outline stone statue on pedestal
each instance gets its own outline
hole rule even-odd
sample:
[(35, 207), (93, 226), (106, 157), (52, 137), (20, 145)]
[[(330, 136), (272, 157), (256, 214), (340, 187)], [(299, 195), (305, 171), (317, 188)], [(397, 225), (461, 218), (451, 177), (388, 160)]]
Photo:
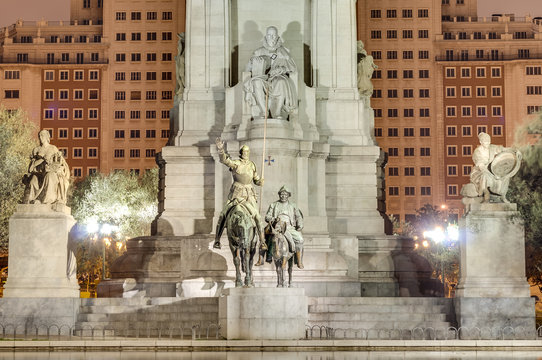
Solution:
[(251, 73), (251, 78), (246, 81), (243, 86), (245, 94), (245, 100), (251, 105), (258, 107), (258, 112), (253, 116), (262, 118), (265, 117), (266, 112), (270, 112), (272, 118), (279, 119), (284, 119), (290, 113), (297, 108), (297, 96), (294, 83), (290, 77), (291, 73), (297, 72), (297, 67), (288, 50), (282, 46), (282, 39), (279, 37), (277, 27), (271, 26), (267, 28), (266, 34), (263, 40), (263, 46), (255, 50), (246, 67), (246, 71)]
[(358, 89), (360, 96), (368, 98), (372, 96), (373, 90), (373, 86), (371, 80), (374, 70), (378, 68), (378, 66), (374, 64), (372, 56), (367, 54), (367, 52), (364, 48), (364, 43), (359, 39), (357, 43), (358, 53), (357, 78)]
[(70, 170), (62, 154), (56, 146), (50, 144), (50, 133), (46, 130), (41, 130), (38, 134), (40, 145), (34, 148), (31, 155), (28, 173), (24, 176), (23, 181), (26, 186), (24, 203), (49, 204), (57, 203), (62, 204), (66, 204), (70, 175)]
[(264, 180), (257, 173), (255, 164), (249, 158), (250, 150), (248, 146), (243, 145), (240, 150), (240, 159), (232, 160), (230, 156), (224, 149), (224, 144), (219, 137), (216, 141), (220, 162), (229, 167), (230, 171), (232, 172), (233, 182), (228, 196), (228, 200), (218, 219), (214, 248), (220, 248), (220, 238), (224, 229), (227, 216), (232, 208), (239, 204), (243, 210), (248, 213), (255, 223), (261, 246), (265, 248), (265, 240), (261, 226), (261, 218), (258, 209), (256, 197), (252, 184), (253, 183), (259, 186), (263, 186)]
[(491, 137), (486, 133), (482, 132), (478, 136), (480, 144), (473, 153), (473, 157), (474, 166), (470, 176), (470, 183), (463, 186), (461, 193), (464, 197), (463, 203), (467, 205), (473, 202), (488, 203), (491, 199), (494, 202), (501, 202), (508, 203), (506, 196), (508, 189), (510, 178), (516, 174), (521, 164), (522, 154), (516, 149), (491, 144)]

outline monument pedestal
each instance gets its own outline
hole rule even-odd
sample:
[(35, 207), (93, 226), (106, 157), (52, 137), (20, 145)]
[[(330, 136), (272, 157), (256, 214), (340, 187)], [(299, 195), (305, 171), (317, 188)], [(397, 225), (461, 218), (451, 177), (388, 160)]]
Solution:
[[(496, 203), (484, 203), (480, 204), (472, 204), (469, 212), (460, 222), (461, 273), (456, 293), (456, 314), (459, 326), (467, 328), (514, 328), (521, 327), (527, 331), (535, 330), (535, 318), (534, 299), (530, 298), (529, 285), (526, 280), (525, 266), (524, 229), (516, 204)], [(462, 337), (468, 336), (468, 330)]]
[(307, 298), (304, 294), (304, 289), (296, 288), (232, 288), (224, 290), (224, 296), (219, 298), (219, 321), (221, 325), (220, 333), (225, 339), (259, 340), (263, 339), (272, 340), (295, 340), (305, 338), (305, 327), (308, 317), (308, 307)]
[(75, 222), (70, 213), (70, 208), (63, 205), (33, 204), (22, 204), (17, 206), (15, 214), (10, 218), (9, 227), (9, 256), (8, 265), (9, 272), (4, 291), (4, 298), (79, 298), (79, 288), (76, 276), (75, 256), (68, 250), (68, 234)]

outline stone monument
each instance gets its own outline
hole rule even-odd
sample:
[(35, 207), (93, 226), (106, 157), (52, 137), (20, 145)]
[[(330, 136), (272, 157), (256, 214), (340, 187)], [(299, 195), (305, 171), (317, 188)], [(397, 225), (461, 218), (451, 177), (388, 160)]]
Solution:
[(9, 256), (8, 265), (9, 273), (0, 307), (3, 311), (3, 322), (35, 324), (51, 322), (57, 324), (73, 325), (79, 297), (79, 288), (76, 275), (76, 261), (73, 250), (69, 244), (69, 233), (75, 222), (71, 214), (70, 208), (65, 206), (70, 174), (68, 166), (59, 150), (49, 143), (50, 138), (48, 130), (41, 130), (39, 134), (40, 145), (33, 149), (28, 172), (23, 179), (26, 185), (25, 203), (17, 206), (16, 211), (9, 221)]
[[(470, 176), (471, 182), (463, 187), (462, 192), (468, 213), (460, 220), (460, 237), (461, 263), (459, 283), (457, 287), (455, 303), (456, 313), (459, 326), (469, 329), (487, 329), (522, 328), (528, 331), (535, 330), (534, 299), (530, 297), (529, 285), (526, 279), (525, 268), (524, 228), (516, 204), (510, 204), (506, 198), (509, 179), (518, 172), (521, 161), (521, 154), (518, 150), (490, 144), (490, 135), (483, 133), (479, 133), (480, 144), (473, 154), (474, 167)], [(465, 339), (470, 336), (468, 331), (461, 335)]]

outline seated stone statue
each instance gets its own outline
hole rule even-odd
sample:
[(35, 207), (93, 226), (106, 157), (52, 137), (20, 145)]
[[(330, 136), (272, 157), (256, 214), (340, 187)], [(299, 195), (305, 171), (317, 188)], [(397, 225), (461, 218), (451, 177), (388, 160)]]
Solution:
[(279, 119), (286, 118), (291, 112), (297, 108), (297, 96), (294, 83), (290, 77), (291, 73), (297, 72), (297, 67), (288, 50), (282, 46), (282, 39), (279, 37), (277, 27), (271, 26), (267, 28), (266, 34), (263, 40), (263, 46), (255, 50), (247, 65), (246, 71), (251, 73), (251, 78), (246, 81), (243, 85), (245, 94), (245, 100), (251, 105), (256, 105), (258, 109), (258, 113), (252, 115), (262, 118), (270, 112), (272, 118)]
[(463, 186), (461, 193), (464, 197), (463, 204), (468, 205), (470, 199), (479, 202), (490, 202), (491, 199), (495, 202), (508, 202), (506, 195), (508, 189), (510, 178), (516, 174), (520, 167), (522, 156), (520, 152), (516, 149), (491, 144), (491, 137), (486, 133), (482, 132), (478, 136), (480, 144), (473, 153), (473, 157), (474, 166), (470, 175), (470, 183)]
[(25, 198), (25, 203), (34, 203), (53, 204), (55, 203), (66, 204), (70, 175), (70, 170), (62, 154), (56, 146), (50, 144), (50, 135), (47, 130), (43, 130), (38, 133), (40, 145), (34, 148), (31, 155), (28, 173), (24, 176), (23, 181), (26, 185)]

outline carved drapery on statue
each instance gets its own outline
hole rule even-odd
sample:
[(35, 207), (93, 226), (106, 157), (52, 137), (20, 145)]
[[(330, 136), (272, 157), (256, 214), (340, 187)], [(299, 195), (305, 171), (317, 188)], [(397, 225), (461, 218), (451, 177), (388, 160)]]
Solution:
[(178, 38), (177, 55), (175, 56), (176, 70), (176, 76), (175, 99), (175, 104), (179, 101), (184, 91), (185, 87), (185, 35), (186, 34), (182, 33), (177, 34)]
[(470, 183), (462, 187), (461, 194), (464, 198), (463, 203), (467, 205), (473, 202), (508, 202), (506, 196), (508, 189), (510, 178), (517, 173), (521, 164), (522, 154), (516, 148), (506, 148), (502, 146), (490, 144), (492, 138), (487, 134), (483, 132), (478, 135), (480, 144), (473, 153), (473, 157), (474, 166), (470, 175)]
[(70, 175), (70, 170), (62, 154), (56, 146), (50, 144), (50, 135), (47, 130), (43, 130), (38, 133), (40, 145), (34, 148), (31, 155), (28, 173), (24, 176), (23, 181), (26, 186), (25, 195), (25, 203), (35, 203), (52, 204), (57, 203), (62, 204), (66, 204)]
[(364, 48), (363, 42), (360, 39), (357, 43), (358, 62), (357, 69), (357, 85), (360, 96), (365, 97), (371, 97), (373, 92), (373, 86), (371, 80), (374, 70), (378, 68), (378, 66), (374, 64), (373, 57), (367, 54), (367, 52)]
[(243, 85), (246, 101), (258, 110), (253, 111), (253, 116), (262, 118), (265, 117), (266, 111), (269, 111), (271, 117), (277, 119), (285, 119), (293, 111), (297, 108), (297, 95), (295, 85), (289, 75), (298, 71), (295, 63), (288, 50), (282, 46), (282, 39), (279, 37), (277, 28), (273, 26), (267, 28), (266, 34), (263, 40), (263, 46), (255, 50), (247, 64), (246, 71), (251, 73), (251, 78), (246, 81)]

